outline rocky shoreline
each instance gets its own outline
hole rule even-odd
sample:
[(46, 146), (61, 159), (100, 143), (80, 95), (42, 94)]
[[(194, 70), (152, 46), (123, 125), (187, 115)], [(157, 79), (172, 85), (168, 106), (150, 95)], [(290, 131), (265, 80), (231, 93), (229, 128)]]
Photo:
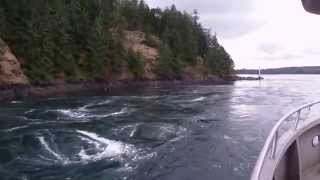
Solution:
[(204, 59), (198, 57), (197, 62), (194, 66), (186, 67), (180, 78), (183, 80), (157, 80), (159, 78), (154, 72), (156, 61), (159, 55), (158, 49), (145, 44), (146, 36), (143, 32), (135, 31), (125, 31), (125, 41), (124, 46), (128, 50), (132, 49), (134, 51), (141, 54), (146, 63), (144, 64), (142, 78), (141, 80), (134, 80), (136, 78), (128, 68), (124, 68), (117, 76), (110, 74), (99, 80), (87, 81), (67, 82), (64, 73), (59, 73), (53, 78), (51, 82), (44, 81), (37, 84), (31, 84), (32, 80), (26, 75), (22, 67), (23, 63), (24, 63), (23, 58), (17, 58), (12, 52), (9, 46), (0, 38), (0, 101), (17, 101), (30, 99), (38, 97), (54, 97), (79, 94), (88, 94), (92, 95), (103, 94), (110, 94), (113, 92), (126, 90), (127, 87), (134, 87), (139, 86), (144, 88), (162, 85), (167, 86), (199, 84), (204, 84), (208, 85), (217, 84), (226, 84), (241, 80), (258, 80), (258, 78), (248, 77), (241, 77), (234, 75), (221, 78), (217, 76), (206, 74), (204, 70), (208, 70), (205, 66)]
[(39, 97), (56, 97), (70, 95), (79, 95), (87, 93), (102, 93), (106, 94), (112, 91), (119, 89), (123, 89), (127, 87), (134, 86), (147, 86), (167, 85), (171, 86), (180, 85), (184, 85), (199, 84), (208, 85), (229, 84), (235, 81), (244, 80), (260, 80), (257, 78), (251, 77), (247, 77), (231, 76), (233, 77), (221, 78), (215, 77), (209, 78), (205, 80), (147, 80), (149, 81), (143, 80), (118, 81), (98, 82), (80, 82), (74, 83), (56, 84), (34, 85), (0, 85), (0, 101), (16, 101)]

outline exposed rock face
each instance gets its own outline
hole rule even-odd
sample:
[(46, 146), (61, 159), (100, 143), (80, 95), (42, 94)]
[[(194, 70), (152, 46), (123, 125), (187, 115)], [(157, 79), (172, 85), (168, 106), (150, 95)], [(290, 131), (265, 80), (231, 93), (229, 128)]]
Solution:
[[(146, 40), (147, 42), (146, 34), (142, 32), (138, 31), (124, 31), (125, 39), (124, 44), (124, 46), (127, 50), (131, 49), (135, 52), (140, 54), (142, 57), (144, 61), (144, 73), (143, 78), (149, 80), (156, 80), (157, 76), (155, 72), (156, 62), (157, 64), (157, 59), (159, 55), (159, 50), (155, 47), (151, 47), (147, 45)], [(197, 57), (195, 64), (186, 66), (183, 71), (182, 75), (182, 79), (185, 80), (206, 80), (209, 78), (208, 74), (209, 74), (207, 66), (204, 59), (200, 57)], [(155, 43), (159, 46), (161, 42), (160, 42), (159, 38), (158, 38), (154, 36), (149, 37), (152, 38)], [(128, 75), (125, 77), (129, 77), (127, 72), (124, 74)]]
[(17, 59), (12, 53), (9, 47), (4, 43), (2, 39), (0, 39), (0, 85), (4, 85), (23, 84), (29, 84), (28, 78), (26, 77), (21, 68), (20, 64)]
[[(159, 54), (158, 49), (149, 46), (145, 44), (146, 39), (145, 34), (145, 33), (138, 31), (125, 31), (124, 34), (125, 34), (125, 38), (124, 47), (127, 49), (131, 49), (135, 52), (140, 54), (144, 60), (144, 73), (143, 78), (145, 79), (152, 80), (156, 79), (156, 75), (154, 72), (154, 68), (156, 64), (156, 60)], [(159, 41), (156, 37), (152, 36), (153, 37), (155, 41)]]

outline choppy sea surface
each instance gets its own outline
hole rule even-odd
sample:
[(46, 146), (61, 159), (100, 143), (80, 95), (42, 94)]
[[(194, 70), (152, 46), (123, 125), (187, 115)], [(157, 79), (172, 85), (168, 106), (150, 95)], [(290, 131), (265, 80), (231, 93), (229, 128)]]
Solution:
[(240, 81), (227, 85), (181, 85), (173, 87), (163, 86), (134, 87), (118, 92), (114, 92), (108, 95), (64, 97), (15, 101), (0, 104), (0, 180), (6, 180), (147, 180), (192, 180), (196, 179), (203, 180), (221, 179), (232, 180), (247, 180), (256, 161), (257, 157), (272, 126), (281, 116), (300, 105), (320, 99), (320, 75), (269, 75), (262, 81)]

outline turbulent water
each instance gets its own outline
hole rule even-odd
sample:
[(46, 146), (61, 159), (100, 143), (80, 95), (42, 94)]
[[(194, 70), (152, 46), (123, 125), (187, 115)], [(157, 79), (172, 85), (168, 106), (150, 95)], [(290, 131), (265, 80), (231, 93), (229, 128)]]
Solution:
[(264, 81), (243, 81), (228, 85), (187, 85), (171, 87), (166, 86), (140, 87), (130, 88), (125, 91), (112, 93), (104, 96), (68, 97), (15, 101), (0, 105), (0, 180), (107, 180), (120, 179), (127, 180), (131, 179), (148, 180), (191, 180), (198, 179), (205, 180), (209, 179), (248, 180), (260, 150), (271, 127), (285, 113), (299, 105), (320, 99), (320, 76), (312, 75), (304, 76), (300, 75), (281, 75), (276, 76), (267, 76)]

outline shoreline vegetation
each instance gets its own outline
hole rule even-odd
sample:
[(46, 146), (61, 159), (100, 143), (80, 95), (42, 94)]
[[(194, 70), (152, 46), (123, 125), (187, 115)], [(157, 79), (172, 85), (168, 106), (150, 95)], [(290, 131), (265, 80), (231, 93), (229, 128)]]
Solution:
[(77, 82), (61, 84), (53, 84), (31, 85), (26, 84), (24, 85), (0, 85), (0, 101), (17, 101), (24, 100), (35, 97), (39, 98), (43, 98), (58, 97), (69, 95), (81, 95), (93, 93), (104, 94), (121, 89), (128, 87), (140, 86), (145, 87), (153, 87), (161, 85), (177, 86), (178, 85), (200, 85), (210, 85), (229, 84), (235, 81), (248, 80), (260, 80), (255, 77), (247, 77), (231, 76), (226, 78), (212, 77), (210, 79), (202, 80), (146, 80), (126, 81), (92, 82)]
[[(230, 55), (218, 41), (218, 37), (212, 34), (211, 30), (203, 27), (199, 21), (200, 15), (196, 10), (192, 13), (177, 10), (174, 5), (165, 9), (151, 8), (142, 0), (104, 0), (76, 1), (20, 0), (22, 1), (0, 0), (0, 100), (17, 99), (26, 97), (59, 95), (74, 92), (101, 90), (106, 91), (111, 88), (124, 87), (128, 84), (147, 84), (169, 82), (173, 84), (208, 83), (217, 84), (244, 79), (234, 75), (234, 63)], [(250, 77), (246, 80), (255, 80)]]

